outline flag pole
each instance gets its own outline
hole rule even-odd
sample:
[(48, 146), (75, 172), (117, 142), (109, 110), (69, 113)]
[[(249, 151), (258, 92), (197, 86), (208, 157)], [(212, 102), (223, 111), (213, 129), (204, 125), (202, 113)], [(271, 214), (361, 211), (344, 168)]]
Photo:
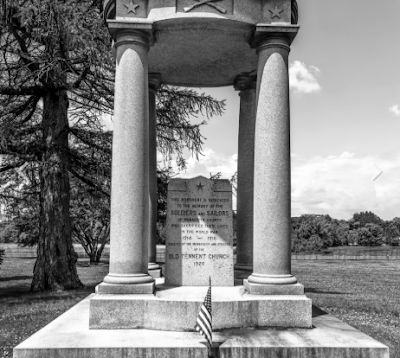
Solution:
[[(209, 343), (208, 358), (214, 358), (212, 352), (212, 328), (210, 333), (211, 337), (211, 341)], [(211, 276), (209, 276), (209, 282), (210, 298), (210, 306), (212, 312), (212, 303), (211, 286)]]

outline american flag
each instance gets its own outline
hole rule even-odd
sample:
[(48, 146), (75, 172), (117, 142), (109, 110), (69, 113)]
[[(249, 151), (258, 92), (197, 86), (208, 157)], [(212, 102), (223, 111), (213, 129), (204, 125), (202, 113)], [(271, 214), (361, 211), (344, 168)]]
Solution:
[(209, 344), (210, 350), (212, 346), (212, 317), (211, 294), (211, 278), (209, 278), (209, 287), (203, 304), (202, 305), (196, 320), (195, 330), (197, 331), (205, 337)]

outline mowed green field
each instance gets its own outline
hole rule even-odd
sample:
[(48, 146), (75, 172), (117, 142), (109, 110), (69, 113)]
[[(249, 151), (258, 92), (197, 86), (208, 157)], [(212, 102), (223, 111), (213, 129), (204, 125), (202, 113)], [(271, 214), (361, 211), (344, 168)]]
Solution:
[[(331, 313), (351, 325), (389, 346), (391, 358), (400, 358), (400, 261), (322, 261), (299, 261), (292, 262), (292, 271), (300, 283), (304, 284), (307, 296), (313, 300), (313, 304), (325, 311)], [(32, 294), (28, 293), (35, 259), (5, 259), (0, 271), (0, 357), (12, 357), (12, 348), (94, 291), (95, 285), (101, 281), (108, 271), (108, 265), (104, 263), (90, 267), (78, 262), (78, 271), (81, 279), (88, 288), (79, 290), (59, 293), (53, 292)]]
[(7, 259), (6, 257), (0, 269), (0, 358), (12, 358), (12, 349), (21, 342), (43, 327), (80, 301), (85, 297), (94, 292), (94, 288), (104, 277), (108, 272), (108, 264), (100, 263), (99, 265), (89, 267), (85, 264), (78, 262), (77, 269), (82, 282), (86, 285), (85, 289), (63, 292), (51, 292), (30, 294), (29, 291), (35, 259)]
[(311, 260), (307, 261), (297, 260), (292, 262), (292, 272), (305, 287), (306, 295), (313, 300), (313, 304), (390, 347), (390, 358), (400, 358), (400, 260), (375, 261), (353, 260), (342, 261), (338, 260), (331, 261), (327, 260)]

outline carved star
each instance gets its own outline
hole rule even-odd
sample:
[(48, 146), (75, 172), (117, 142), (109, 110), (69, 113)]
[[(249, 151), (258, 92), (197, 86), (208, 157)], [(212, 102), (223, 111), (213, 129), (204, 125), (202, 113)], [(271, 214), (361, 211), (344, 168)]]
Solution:
[(196, 186), (198, 190), (203, 190), (204, 184), (203, 186), (201, 182), (200, 181), (198, 185), (196, 185)]
[(283, 9), (281, 10), (278, 9), (276, 5), (274, 10), (269, 9), (269, 11), (271, 14), (271, 19), (274, 19), (276, 16), (279, 20), (281, 17), (281, 13), (285, 11)]
[(138, 4), (134, 4), (133, 1), (134, 0), (131, 0), (130, 4), (124, 4), (124, 5), (127, 9), (127, 14), (130, 14), (128, 13), (133, 12), (135, 15), (136, 13), (136, 8), (140, 6)]

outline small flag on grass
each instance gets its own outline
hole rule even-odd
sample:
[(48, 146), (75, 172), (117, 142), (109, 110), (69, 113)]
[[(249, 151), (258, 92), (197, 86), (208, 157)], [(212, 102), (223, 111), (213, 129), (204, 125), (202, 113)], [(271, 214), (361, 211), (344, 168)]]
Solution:
[(204, 302), (201, 307), (196, 321), (195, 330), (197, 331), (205, 337), (209, 344), (209, 351), (211, 354), (212, 340), (212, 316), (211, 293), (211, 276), (209, 279), (209, 286)]

